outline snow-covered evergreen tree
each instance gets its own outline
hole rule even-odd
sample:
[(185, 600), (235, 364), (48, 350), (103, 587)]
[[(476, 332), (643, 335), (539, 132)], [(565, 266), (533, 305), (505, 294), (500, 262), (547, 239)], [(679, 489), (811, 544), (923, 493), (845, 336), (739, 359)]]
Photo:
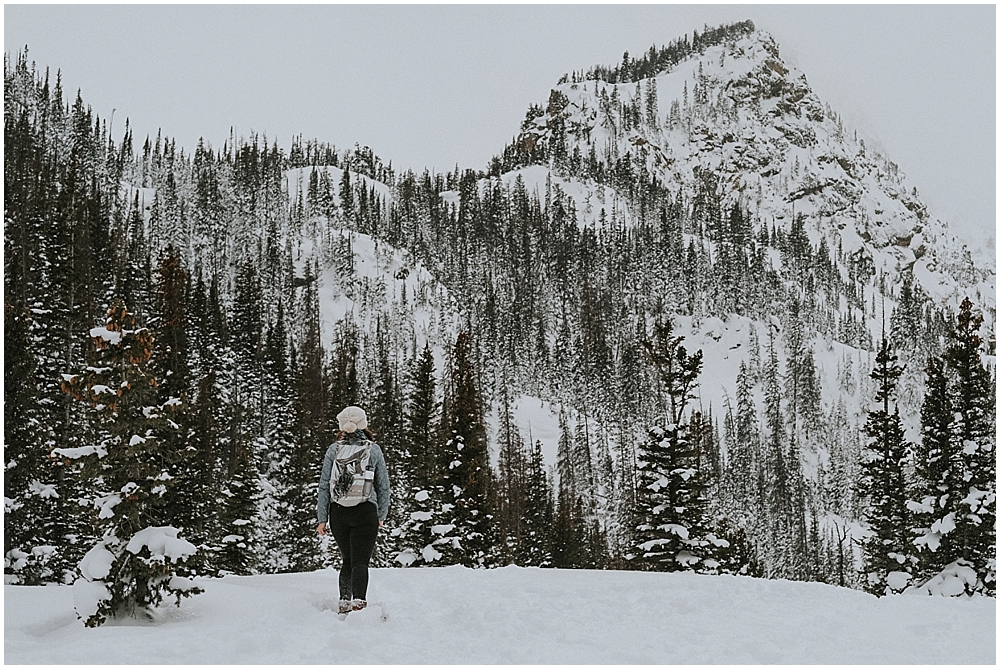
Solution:
[(565, 411), (561, 409), (559, 417), (560, 435), (557, 451), (557, 469), (558, 479), (551, 531), (552, 539), (552, 566), (559, 568), (581, 568), (592, 567), (595, 561), (591, 549), (591, 544), (583, 502), (577, 491), (575, 460), (574, 455), (574, 437), (569, 425), (569, 419)]
[(399, 527), (393, 529), (401, 548), (394, 560), (405, 566), (434, 564), (444, 556), (443, 552), (453, 548), (456, 538), (450, 534), (453, 529), (444, 517), (453, 507), (446, 499), (439, 453), (439, 440), (440, 404), (437, 399), (434, 369), (434, 355), (426, 343), (422, 352), (413, 361), (409, 379), (409, 388), (405, 411), (405, 456), (400, 468), (402, 475), (394, 484), (402, 493), (398, 502), (403, 520)]
[(667, 571), (717, 569), (718, 563), (713, 556), (717, 548), (728, 546), (728, 542), (715, 536), (709, 529), (705, 493), (710, 474), (707, 463), (699, 465), (700, 417), (694, 422), (696, 434), (691, 434), (692, 419), (685, 417), (685, 410), (693, 395), (703, 363), (702, 350), (689, 355), (681, 337), (675, 335), (672, 321), (660, 321), (654, 325), (655, 342), (648, 339), (641, 341), (660, 378), (666, 399), (665, 423), (649, 428), (647, 440), (641, 444), (638, 459), (639, 479), (633, 550), (629, 559), (646, 568)]
[(918, 451), (916, 497), (907, 504), (917, 520), (915, 545), (920, 549), (920, 571), (924, 578), (930, 578), (950, 568), (969, 567), (977, 577), (975, 583), (966, 583), (963, 590), (995, 593), (995, 552), (996, 460), (994, 388), (995, 380), (982, 362), (983, 340), (978, 334), (983, 316), (975, 312), (968, 298), (962, 303), (950, 344), (940, 359), (930, 359), (927, 369), (927, 391), (922, 412), (922, 443)]
[(725, 439), (727, 446), (727, 455), (721, 487), (729, 513), (733, 516), (736, 523), (745, 529), (754, 527), (760, 520), (762, 503), (758, 482), (761, 446), (757, 413), (752, 393), (752, 387), (749, 368), (742, 362), (737, 378), (736, 412), (733, 416), (732, 407), (728, 408), (725, 426)]
[[(296, 473), (293, 468), (297, 451), (294, 410), (292, 405), (294, 394), (292, 384), (293, 370), (290, 365), (288, 336), (283, 302), (279, 302), (276, 318), (268, 331), (264, 351), (264, 364), (269, 410), (265, 416), (265, 436), (259, 443), (258, 459), (261, 468), (259, 483), (261, 487), (260, 507), (258, 517), (258, 542), (255, 550), (258, 569), (269, 572), (287, 572), (292, 561), (288, 551), (288, 511), (284, 500), (292, 478)], [(243, 537), (242, 529), (232, 528), (225, 536), (234, 533)], [(242, 492), (248, 491), (245, 485), (236, 489)]]
[(184, 566), (183, 572), (211, 573), (211, 530), (215, 516), (216, 491), (212, 484), (217, 474), (217, 468), (211, 458), (210, 437), (207, 441), (198, 431), (212, 428), (196, 420), (205, 417), (201, 403), (208, 401), (204, 392), (195, 404), (190, 363), (193, 357), (189, 349), (189, 280), (177, 249), (169, 245), (160, 257), (148, 304), (150, 329), (156, 342), (149, 364), (149, 372), (159, 380), (156, 389), (156, 402), (181, 401), (170, 418), (178, 427), (162, 435), (165, 451), (184, 454), (183, 458), (170, 462), (168, 472), (174, 481), (165, 498), (167, 511), (163, 522), (185, 530), (185, 538), (200, 548), (205, 547)]
[(398, 503), (398, 491), (406, 489), (402, 480), (407, 457), (405, 444), (402, 391), (397, 381), (397, 376), (389, 354), (389, 343), (380, 321), (376, 332), (376, 357), (373, 378), (369, 385), (373, 386), (371, 403), (370, 426), (385, 457), (390, 484), (396, 492), (397, 499), (390, 504), (388, 515), (383, 528), (378, 535), (373, 564), (382, 567), (392, 565), (392, 559), (402, 550), (397, 540), (398, 534), (392, 531), (404, 522), (407, 512), (405, 506)]
[(5, 390), (4, 411), (4, 572), (14, 583), (31, 584), (63, 579), (49, 563), (57, 548), (53, 543), (57, 536), (50, 536), (53, 518), (58, 517), (59, 509), (53, 502), (60, 497), (55, 478), (56, 470), (44, 455), (39, 410), (34, 404), (37, 391), (36, 371), (37, 364), (30, 337), (31, 318), (29, 313), (20, 311), (10, 303), (5, 303), (4, 386)]
[(149, 373), (148, 364), (155, 345), (151, 331), (139, 327), (120, 299), (110, 306), (105, 324), (90, 331), (97, 352), (93, 364), (82, 374), (64, 375), (63, 389), (77, 400), (90, 404), (97, 427), (95, 443), (73, 449), (54, 449), (55, 456), (83, 461), (83, 475), (96, 481), (100, 493), (89, 501), (95, 521), (102, 530), (102, 540), (85, 555), (79, 567), (83, 578), (73, 586), (78, 616), (89, 626), (101, 625), (107, 618), (150, 612), (168, 596), (178, 600), (201, 591), (193, 583), (175, 575), (178, 566), (196, 552), (195, 546), (177, 536), (181, 528), (169, 527), (169, 491), (176, 483), (168, 468), (185, 455), (168, 449), (172, 441), (166, 437), (179, 428), (170, 416), (181, 406), (181, 398), (173, 397), (158, 403), (155, 391), (160, 382)]
[(262, 492), (253, 452), (249, 449), (237, 454), (233, 471), (222, 488), (220, 500), (221, 508), (216, 512), (220, 532), (224, 534), (221, 538), (216, 563), (221, 573), (230, 573), (246, 575), (254, 572), (263, 555), (257, 547), (260, 532), (258, 510)]
[(912, 453), (910, 445), (906, 442), (896, 400), (896, 383), (902, 371), (887, 339), (883, 337), (871, 376), (875, 381), (875, 408), (870, 410), (865, 430), (869, 440), (862, 453), (861, 477), (858, 483), (858, 493), (867, 499), (865, 518), (871, 533), (862, 543), (866, 590), (879, 595), (901, 592), (910, 584), (916, 562), (910, 543), (910, 516), (906, 506), (907, 494), (906, 473)]
[(955, 526), (956, 510), (963, 479), (958, 441), (951, 439), (951, 426), (954, 416), (944, 364), (940, 358), (935, 357), (928, 360), (926, 371), (926, 389), (921, 415), (921, 441), (915, 448), (914, 464), (916, 481), (907, 504), (917, 536), (913, 541), (918, 551), (919, 577), (926, 581), (959, 557), (951, 532)]
[(976, 587), (992, 594), (996, 591), (996, 427), (995, 380), (983, 363), (984, 343), (979, 331), (984, 319), (967, 297), (961, 304), (951, 344), (944, 354), (954, 378), (954, 399), (955, 421), (952, 427), (952, 437), (960, 442), (963, 470), (963, 496), (959, 503), (955, 530), (963, 558), (971, 562), (980, 580)]
[(526, 468), (524, 480), (523, 505), (524, 510), (521, 523), (520, 555), (521, 563), (526, 566), (551, 566), (553, 549), (551, 536), (554, 510), (552, 486), (546, 470), (540, 442), (536, 441), (527, 454)]
[(514, 422), (508, 393), (504, 389), (500, 407), (498, 442), (499, 448), (498, 467), (495, 491), (495, 503), (498, 531), (497, 559), (500, 564), (524, 564), (521, 552), (523, 528), (522, 523), (526, 512), (527, 465), (523, 440)]
[(473, 363), (472, 342), (466, 332), (460, 332), (454, 345), (449, 376), (448, 438), (442, 450), (445, 494), (451, 509), (445, 514), (449, 520), (437, 529), (442, 535), (449, 534), (458, 539), (455, 556), (458, 562), (467, 566), (484, 566), (489, 559), (492, 548), (490, 543), (495, 517), (490, 504), (493, 479), (489, 461), (487, 438), (483, 415), (483, 403)]
[(788, 458), (787, 433), (782, 409), (780, 388), (781, 376), (773, 332), (771, 334), (768, 349), (768, 360), (763, 371), (767, 436), (765, 447), (765, 463), (761, 470), (761, 488), (766, 490), (767, 520), (768, 525), (765, 547), (768, 556), (769, 576), (793, 578), (801, 574), (801, 556), (795, 550), (803, 544), (799, 531), (800, 526), (795, 491), (799, 483), (794, 477)]

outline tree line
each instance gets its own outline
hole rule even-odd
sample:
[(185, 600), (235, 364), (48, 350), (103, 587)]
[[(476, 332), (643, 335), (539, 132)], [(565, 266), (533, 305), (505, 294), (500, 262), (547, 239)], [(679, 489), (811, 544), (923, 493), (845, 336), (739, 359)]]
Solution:
[[(628, 193), (627, 207), (595, 202), (594, 223), (580, 225), (584, 213), (553, 179), (532, 192), (520, 178), (505, 184), (498, 170), (397, 175), (367, 149), (340, 151), (317, 142), (295, 142), (289, 155), (266, 139), (234, 140), (218, 152), (201, 142), (192, 155), (160, 136), (134, 155), (128, 130), (120, 146), (78, 95), (73, 105), (21, 56), (5, 63), (5, 546), (5, 573), (23, 583), (73, 580), (86, 553), (100, 543), (135, 574), (150, 574), (156, 556), (125, 551), (128, 536), (144, 525), (173, 525), (197, 550), (174, 567), (185, 576), (315, 569), (335, 559), (314, 533), (315, 487), (322, 455), (334, 435), (332, 416), (349, 403), (367, 405), (397, 492), (377, 554), (381, 564), (535, 565), (561, 567), (680, 569), (790, 577), (885, 589), (890, 570), (868, 543), (864, 573), (854, 569), (850, 539), (839, 534), (854, 519), (877, 526), (884, 483), (852, 485), (873, 461), (842, 405), (822, 404), (812, 342), (817, 335), (861, 349), (874, 349), (868, 326), (882, 282), (867, 257), (808, 242), (800, 216), (787, 227), (755, 221), (746, 208), (722, 206), (712, 173), (703, 173), (693, 193), (669, 187), (627, 155), (565, 161)], [(905, 283), (888, 334), (910, 365), (939, 360), (925, 394), (978, 407), (924, 418), (924, 443), (895, 466), (902, 468), (907, 531), (922, 528), (923, 542), (893, 549), (913, 582), (961, 558), (986, 575), (982, 552), (991, 539), (989, 469), (996, 461), (984, 444), (996, 420), (977, 396), (993, 378), (967, 348), (962, 368), (947, 337), (977, 317), (965, 307), (957, 319)], [(401, 314), (430, 299), (423, 290), (379, 312), (386, 285), (349, 284), (352, 297), (373, 319), (342, 318), (324, 346), (318, 282), (327, 267), (350, 276), (355, 258), (347, 228), (404, 250), (434, 273), (459, 306), (459, 325), (422, 334)], [(700, 367), (671, 329), (674, 315), (698, 321), (716, 314), (779, 318), (785, 327), (752, 344), (736, 381), (735, 406), (691, 407)], [(516, 427), (511, 405), (524, 392), (562, 406), (557, 461), (552, 469)], [(847, 359), (838, 374), (844, 394), (866, 393), (865, 371)], [(822, 450), (830, 455), (813, 480), (802, 472), (802, 452)], [(976, 481), (963, 503), (939, 486)], [(890, 433), (886, 416), (869, 420), (869, 440)], [(295, 168), (308, 174), (306, 187), (294, 193), (285, 179)], [(496, 406), (500, 427), (491, 441), (485, 425)], [(878, 391), (886, 415), (894, 388)], [(165, 593), (154, 588), (139, 597), (146, 603)]]

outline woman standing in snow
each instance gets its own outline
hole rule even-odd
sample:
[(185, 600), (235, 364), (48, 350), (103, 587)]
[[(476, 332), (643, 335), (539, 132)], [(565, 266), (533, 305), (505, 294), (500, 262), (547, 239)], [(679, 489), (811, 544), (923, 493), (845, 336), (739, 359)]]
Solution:
[(319, 535), (332, 534), (341, 554), (342, 564), (339, 574), (339, 614), (361, 609), (367, 605), (368, 570), (378, 531), (387, 516), (390, 496), (390, 486), (383, 454), (369, 429), (365, 412), (360, 407), (348, 406), (337, 417), (340, 430), (335, 443), (331, 445), (325, 455), (318, 492), (317, 514), (319, 523), (317, 529)]

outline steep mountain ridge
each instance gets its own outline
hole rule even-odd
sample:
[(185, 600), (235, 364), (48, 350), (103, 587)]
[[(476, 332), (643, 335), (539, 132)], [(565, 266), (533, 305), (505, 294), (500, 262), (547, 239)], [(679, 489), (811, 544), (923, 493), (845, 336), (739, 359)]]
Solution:
[(931, 215), (900, 169), (848, 131), (834, 111), (822, 103), (809, 86), (804, 73), (782, 61), (774, 38), (757, 29), (733, 40), (707, 48), (659, 74), (627, 84), (611, 84), (593, 79), (562, 83), (554, 88), (543, 113), (525, 121), (515, 144), (525, 147), (545, 144), (551, 153), (608, 156), (607, 163), (624, 158), (646, 167), (652, 176), (683, 191), (696, 192), (700, 173), (712, 172), (719, 180), (715, 187), (723, 207), (739, 205), (751, 212), (756, 227), (763, 225), (789, 230), (794, 216), (805, 215), (805, 230), (814, 246), (824, 237), (830, 249), (841, 249), (845, 255), (870, 259), (879, 271), (888, 273), (889, 285), (898, 285), (903, 273), (911, 273), (930, 296), (954, 309), (966, 294), (991, 313), (995, 313), (995, 273), (992, 267), (975, 264), (967, 247), (948, 231), (946, 224)]
[[(796, 218), (814, 249), (824, 244), (842, 281), (862, 267), (863, 288), (856, 304), (842, 297), (830, 304), (839, 319), (859, 318), (859, 327), (873, 339), (899, 304), (899, 290), (908, 275), (936, 306), (953, 312), (967, 295), (989, 314), (995, 314), (995, 277), (993, 269), (975, 264), (967, 247), (928, 211), (900, 169), (844, 127), (842, 121), (809, 87), (805, 74), (783, 61), (773, 37), (754, 29), (693, 53), (659, 73), (627, 83), (568, 77), (554, 88), (545, 107), (533, 106), (512, 147), (526, 154), (523, 167), (479, 177), (476, 193), (480, 199), (496, 186), (511, 194), (519, 187), (545, 201), (555, 192), (570, 204), (580, 230), (634, 229), (647, 214), (636, 196), (585, 167), (585, 156), (647, 172), (651, 180), (690, 205), (708, 185), (717, 196), (720, 212), (736, 206), (746, 211), (754, 234), (790, 234)], [(362, 232), (363, 251), (342, 251), (360, 261), (379, 246), (392, 258), (384, 270), (354, 268), (353, 260), (335, 261), (330, 239), (350, 234), (340, 216), (345, 173), (351, 188), (365, 187), (382, 200), (386, 209), (399, 202), (397, 187), (332, 165), (288, 169), (284, 175), (290, 206), (327, 197), (330, 217), (320, 217), (295, 256), (317, 258), (318, 239), (327, 239), (323, 273), (324, 342), (329, 346), (334, 323), (353, 311), (339, 286), (375, 282), (399, 297), (396, 282), (387, 278), (413, 266), (435, 295), (448, 293), (418, 260)], [(735, 400), (738, 365), (749, 360), (749, 342), (766, 342), (770, 328), (780, 333), (788, 318), (780, 313), (749, 319), (735, 314), (707, 313), (699, 317), (678, 316), (678, 328), (692, 347), (706, 350), (706, 368), (699, 391), (701, 408), (718, 412)], [(824, 405), (830, 410), (846, 398), (845, 412), (858, 430), (867, 402), (866, 371), (874, 360), (869, 347), (814, 332), (809, 345), (815, 352)], [(420, 333), (433, 341), (437, 359), (443, 362), (449, 322), (453, 328), (472, 307), (447, 296), (424, 304), (428, 310), (411, 322), (429, 323)], [(909, 438), (918, 438), (919, 369), (911, 367), (903, 403)], [(793, 292), (801, 289), (785, 253), (768, 248), (767, 263)], [(717, 255), (720, 242), (706, 227), (686, 227), (684, 241), (704, 243), (709, 255)], [(457, 212), (462, 206), (463, 193), (456, 187), (439, 191), (440, 204)], [(806, 448), (807, 475), (816, 480), (818, 463), (829, 459), (826, 451)], [(789, 354), (780, 336), (775, 343), (778, 360), (786, 366)], [(549, 462), (554, 465), (557, 435), (544, 440)], [(983, 325), (992, 340), (994, 317)], [(856, 386), (844, 393), (844, 375)], [(548, 344), (556, 346), (555, 332), (548, 333)], [(537, 402), (560, 401), (548, 395)]]

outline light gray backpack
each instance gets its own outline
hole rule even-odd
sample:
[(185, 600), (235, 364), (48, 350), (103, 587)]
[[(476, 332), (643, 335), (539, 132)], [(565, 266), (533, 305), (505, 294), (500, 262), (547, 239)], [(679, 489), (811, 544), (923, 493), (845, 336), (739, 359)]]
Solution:
[(374, 472), (371, 468), (371, 442), (367, 440), (353, 442), (339, 443), (330, 480), (330, 495), (331, 501), (346, 507), (356, 506), (364, 501), (368, 501), (374, 485)]

